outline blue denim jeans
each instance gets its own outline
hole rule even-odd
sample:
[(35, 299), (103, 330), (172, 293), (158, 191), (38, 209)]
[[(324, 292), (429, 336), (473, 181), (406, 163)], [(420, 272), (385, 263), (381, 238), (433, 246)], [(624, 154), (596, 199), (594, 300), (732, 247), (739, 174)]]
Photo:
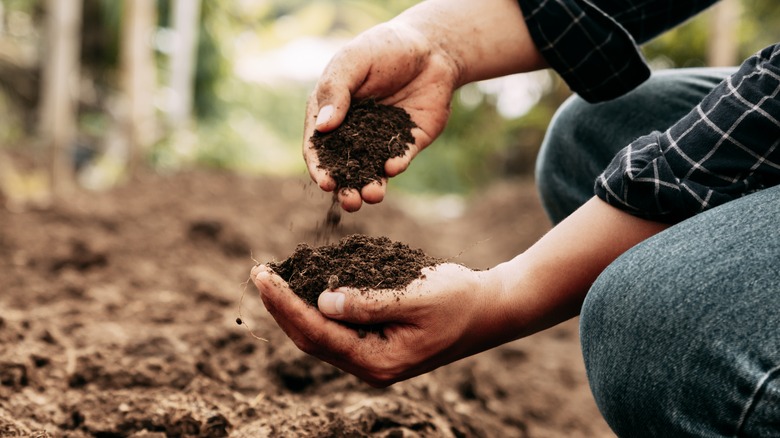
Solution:
[[(667, 437), (780, 436), (780, 187), (773, 187), (720, 206), (682, 222), (635, 246), (612, 263), (599, 277), (587, 295), (580, 317), (581, 341), (589, 382), (600, 411), (617, 435), (629, 437)], [(546, 211), (556, 223), (592, 196), (594, 179), (608, 163), (614, 153), (636, 137), (654, 130), (664, 130), (695, 106), (708, 91), (732, 71), (721, 69), (693, 69), (657, 73), (645, 84), (621, 98), (601, 104), (589, 104), (574, 96), (561, 107), (550, 127), (537, 163), (537, 178)]]

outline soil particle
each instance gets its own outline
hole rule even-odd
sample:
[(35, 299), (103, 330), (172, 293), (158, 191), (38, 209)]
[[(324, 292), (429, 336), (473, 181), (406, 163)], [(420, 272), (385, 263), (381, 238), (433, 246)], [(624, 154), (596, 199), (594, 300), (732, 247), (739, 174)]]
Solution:
[(272, 262), (267, 265), (283, 278), (294, 292), (306, 302), (316, 307), (319, 294), (325, 290), (345, 286), (366, 289), (401, 289), (421, 276), (422, 268), (436, 265), (443, 261), (427, 255), (421, 250), (412, 248), (400, 242), (392, 241), (386, 237), (374, 237), (358, 234), (354, 234), (341, 239), (338, 243), (315, 247), (303, 243), (298, 245), (294, 253), (288, 258), (280, 262)]
[(340, 227), (341, 221), (341, 211), (338, 199), (337, 192), (334, 192), (331, 203), (326, 214), (325, 218), (322, 223), (317, 224), (314, 234), (314, 243), (319, 245), (320, 244), (329, 243), (336, 234)]
[(380, 104), (371, 99), (353, 103), (343, 123), (333, 131), (325, 133), (315, 131), (311, 141), (319, 157), (319, 167), (325, 169), (336, 182), (337, 186), (336, 192), (346, 188), (360, 189), (371, 181), (379, 181), (385, 176), (384, 165), (387, 160), (394, 157), (402, 156), (415, 141), (411, 131), (416, 125), (411, 119), (410, 115), (402, 108)]

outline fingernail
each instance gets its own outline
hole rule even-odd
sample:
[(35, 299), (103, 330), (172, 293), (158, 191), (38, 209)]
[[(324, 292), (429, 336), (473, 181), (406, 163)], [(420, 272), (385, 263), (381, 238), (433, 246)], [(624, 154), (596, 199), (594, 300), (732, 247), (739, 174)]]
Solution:
[(344, 310), (345, 296), (343, 293), (327, 292), (323, 292), (318, 299), (318, 306), (321, 312), (327, 315), (337, 316), (342, 314)]
[(315, 124), (317, 127), (325, 125), (331, 118), (333, 114), (334, 110), (333, 105), (327, 105), (322, 107), (319, 112), (317, 116), (316, 122)]
[(250, 274), (252, 278), (256, 278), (257, 276), (261, 270), (260, 265), (256, 265), (252, 267)]

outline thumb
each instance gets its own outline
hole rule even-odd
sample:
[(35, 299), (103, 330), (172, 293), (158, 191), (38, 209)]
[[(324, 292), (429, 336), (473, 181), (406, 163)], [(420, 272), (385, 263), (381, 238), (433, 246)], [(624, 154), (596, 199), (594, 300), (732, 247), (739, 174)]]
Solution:
[(320, 294), (318, 301), (318, 307), (321, 313), (330, 318), (358, 324), (379, 324), (397, 320), (399, 315), (400, 302), (390, 298), (395, 295), (375, 291), (376, 293), (365, 296), (360, 291), (345, 288), (333, 291), (328, 290)]
[(317, 94), (318, 111), (315, 123), (315, 129), (320, 132), (328, 132), (338, 127), (343, 121), (349, 108), (351, 100), (349, 89), (331, 85), (329, 86), (322, 86), (318, 89)]

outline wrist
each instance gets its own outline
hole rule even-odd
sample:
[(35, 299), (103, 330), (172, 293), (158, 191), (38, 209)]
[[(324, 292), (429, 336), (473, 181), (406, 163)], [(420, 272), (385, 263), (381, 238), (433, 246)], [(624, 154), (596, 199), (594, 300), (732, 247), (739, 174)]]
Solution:
[(524, 336), (527, 317), (523, 312), (529, 307), (522, 302), (527, 295), (528, 282), (524, 281), (525, 273), (521, 263), (515, 261), (522, 256), (518, 256), (514, 259), (500, 264), (488, 270), (478, 272), (479, 277), (481, 304), (482, 308), (479, 331), (490, 337), (494, 345), (502, 344)]
[(547, 64), (536, 47), (527, 28), (522, 10), (516, 0), (486, 0), (482, 2), (475, 2), (468, 0), (428, 0), (409, 9), (394, 19), (416, 30), (427, 40), (429, 45), (451, 60), (457, 74), (456, 88), (475, 81), (546, 68)]
[(575, 316), (578, 312), (581, 298), (567, 289), (558, 287), (556, 279), (562, 275), (559, 269), (549, 261), (537, 259), (532, 252), (527, 251), (506, 262), (500, 264), (486, 272), (489, 277), (486, 281), (496, 289), (493, 306), (497, 309), (496, 321), (506, 333), (506, 342), (524, 337), (548, 328)]
[(433, 10), (418, 12), (414, 9), (420, 6), (428, 6), (424, 3), (406, 11), (392, 20), (386, 23), (398, 36), (412, 42), (413, 50), (420, 54), (421, 65), (417, 66), (421, 71), (427, 63), (438, 63), (444, 67), (444, 71), (449, 71), (447, 77), (440, 78), (441, 82), (449, 83), (453, 90), (464, 83), (466, 60), (462, 52), (452, 40), (456, 33), (440, 20), (444, 19), (436, 16), (441, 14)]

